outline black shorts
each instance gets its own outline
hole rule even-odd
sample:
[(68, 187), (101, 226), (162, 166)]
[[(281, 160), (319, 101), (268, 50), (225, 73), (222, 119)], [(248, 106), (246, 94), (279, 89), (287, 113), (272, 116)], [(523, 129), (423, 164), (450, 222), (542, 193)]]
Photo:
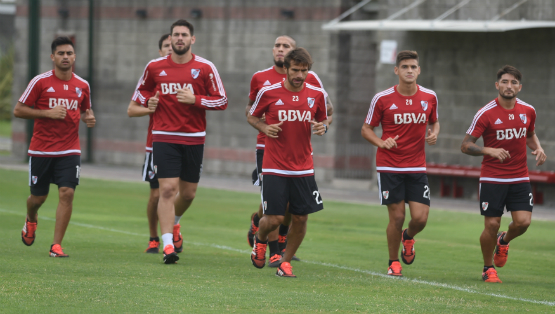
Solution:
[(378, 183), (381, 205), (387, 205), (397, 203), (404, 200), (407, 203), (412, 201), (424, 204), (430, 206), (430, 192), (426, 173), (392, 173), (378, 172)]
[(198, 183), (201, 175), (203, 158), (204, 144), (196, 145), (188, 145), (158, 142), (153, 142), (153, 157), (154, 171), (158, 178), (174, 178), (178, 177), (185, 182)]
[(148, 181), (150, 184), (150, 188), (153, 189), (157, 189), (159, 188), (159, 184), (157, 176), (155, 172), (154, 173), (153, 160), (153, 156), (152, 152), (146, 152), (145, 156), (145, 160), (144, 164), (142, 168), (142, 175), (143, 181)]
[(507, 211), (528, 211), (532, 212), (533, 206), (533, 195), (530, 183), (525, 181), (524, 183), (508, 184), (484, 183), (480, 183), (480, 203), (479, 203), (481, 215), (491, 217), (501, 217), (503, 214), (506, 206)]
[(252, 173), (252, 181), (253, 185), (257, 186), (261, 186), (262, 175), (262, 163), (264, 154), (264, 150), (262, 149), (257, 149), (256, 152), (256, 167)]
[(318, 189), (314, 176), (298, 177), (285, 177), (273, 175), (264, 175), (264, 177), (261, 191), (263, 208), (265, 215), (285, 215), (288, 202), (289, 204), (289, 212), (294, 215), (307, 215), (319, 211), (323, 209), (323, 202)]
[(55, 157), (29, 157), (29, 183), (31, 194), (35, 196), (41, 196), (48, 195), (51, 182), (59, 187), (68, 187), (75, 189), (79, 182), (80, 175), (81, 159), (79, 155), (69, 155), (71, 156)]

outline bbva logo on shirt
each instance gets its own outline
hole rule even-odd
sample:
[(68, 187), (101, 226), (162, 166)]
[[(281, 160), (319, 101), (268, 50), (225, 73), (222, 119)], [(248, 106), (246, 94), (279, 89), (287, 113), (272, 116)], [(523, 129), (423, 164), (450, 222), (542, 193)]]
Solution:
[(194, 95), (194, 90), (192, 84), (183, 83), (183, 86), (179, 83), (164, 83), (160, 84), (162, 90), (162, 94), (166, 95), (167, 94), (177, 94), (177, 90), (180, 89), (188, 88)]
[(278, 113), (278, 117), (280, 122), (283, 121), (299, 121), (301, 122), (306, 121), (310, 121), (312, 120), (310, 111), (292, 110), (279, 110)]
[(53, 108), (57, 106), (62, 106), (66, 107), (67, 110), (77, 110), (78, 106), (78, 102), (77, 100), (73, 100), (58, 98), (49, 98), (49, 108)]
[(419, 114), (411, 113), (405, 113), (401, 114), (394, 114), (394, 123), (397, 124), (410, 124), (412, 123), (417, 124), (422, 123), (426, 123), (426, 114), (424, 113), (417, 113)]
[(526, 128), (519, 128), (521, 129), (512, 128), (512, 129), (496, 130), (497, 140), (510, 140), (514, 138), (518, 139), (526, 136)]

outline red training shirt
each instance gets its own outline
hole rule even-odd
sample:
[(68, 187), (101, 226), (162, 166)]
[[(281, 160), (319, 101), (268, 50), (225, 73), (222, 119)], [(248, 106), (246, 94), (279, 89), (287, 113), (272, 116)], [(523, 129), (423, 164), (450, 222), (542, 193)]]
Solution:
[[(152, 131), (154, 123), (153, 115), (155, 115), (152, 113), (150, 114), (149, 115), (149, 123), (147, 137), (145, 149), (146, 152), (152, 152)], [(132, 100), (138, 103), (140, 103), (139, 96), (138, 88), (139, 88), (142, 82), (142, 77), (141, 77), (138, 82), (136, 88), (136, 89), (133, 95)], [(148, 105), (146, 101), (143, 105), (148, 108)]]

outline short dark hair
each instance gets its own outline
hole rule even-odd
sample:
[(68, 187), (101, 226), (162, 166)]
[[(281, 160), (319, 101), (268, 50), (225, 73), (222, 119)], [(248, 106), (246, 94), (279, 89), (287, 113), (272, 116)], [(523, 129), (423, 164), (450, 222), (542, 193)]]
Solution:
[(62, 45), (66, 45), (68, 44), (72, 46), (75, 51), (74, 45), (70, 38), (63, 36), (55, 38), (51, 45), (52, 54), (56, 53), (55, 52), (57, 47)]
[(159, 50), (161, 50), (164, 39), (165, 40), (172, 35), (168, 33), (166, 34), (164, 34), (159, 40)]
[(504, 74), (510, 74), (514, 76), (519, 82), (520, 84), (522, 77), (522, 75), (520, 71), (513, 66), (509, 65), (505, 65), (500, 69), (498, 70), (497, 75), (497, 81), (499, 81)]
[(305, 48), (300, 47), (294, 49), (287, 53), (287, 54), (284, 59), (284, 64), (285, 68), (290, 68), (292, 62), (303, 65), (308, 65), (308, 69), (310, 70), (313, 63), (313, 61), (310, 54), (309, 53)]
[(405, 50), (398, 52), (396, 59), (396, 64), (397, 68), (399, 66), (401, 61), (409, 59), (415, 59), (418, 63), (419, 58), (418, 57), (418, 53), (415, 51)]
[(188, 28), (190, 32), (190, 35), (193, 36), (194, 34), (194, 26), (189, 22), (183, 19), (180, 19), (172, 24), (170, 34), (173, 34), (173, 31), (174, 27), (179, 26), (184, 26)]

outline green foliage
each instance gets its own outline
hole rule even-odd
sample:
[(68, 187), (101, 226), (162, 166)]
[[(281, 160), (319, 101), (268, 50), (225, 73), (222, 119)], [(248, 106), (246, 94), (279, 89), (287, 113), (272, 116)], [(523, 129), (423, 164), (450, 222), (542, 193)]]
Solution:
[(11, 96), (13, 80), (14, 50), (12, 46), (8, 51), (8, 52), (0, 57), (0, 120), (11, 120)]

